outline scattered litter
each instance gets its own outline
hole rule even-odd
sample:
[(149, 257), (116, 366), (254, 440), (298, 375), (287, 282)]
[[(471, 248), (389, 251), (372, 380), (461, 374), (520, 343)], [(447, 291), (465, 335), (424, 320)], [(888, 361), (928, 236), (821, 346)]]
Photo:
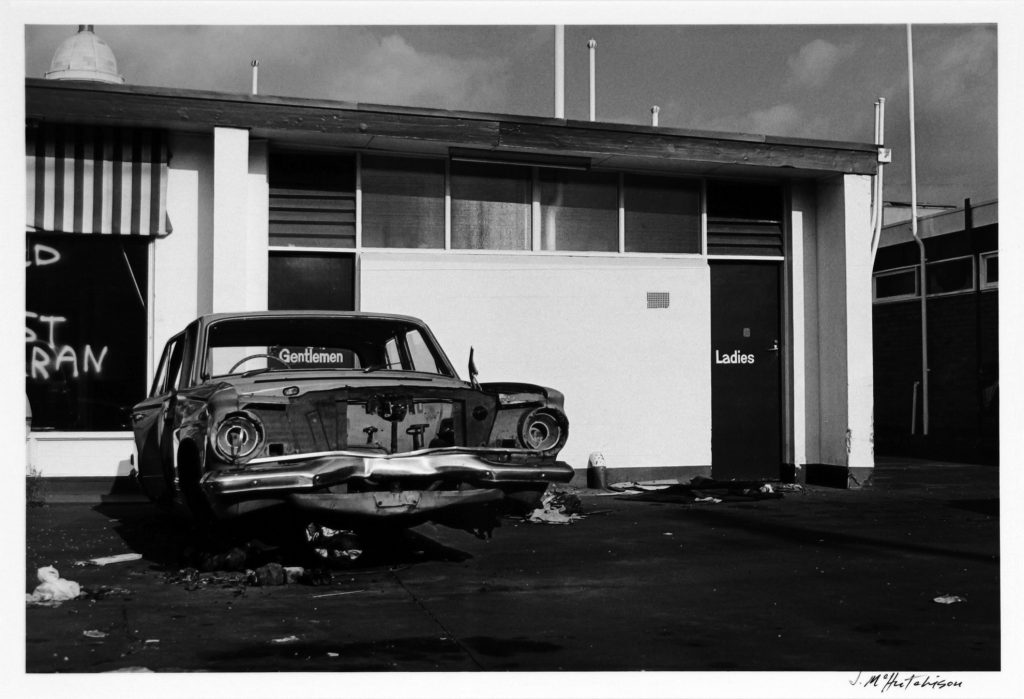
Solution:
[(672, 532), (664, 532), (663, 535), (666, 536), (672, 536), (675, 534)]
[(771, 494), (774, 492), (772, 486), (766, 482), (758, 491), (765, 494)]
[(143, 642), (146, 644), (152, 644), (159, 643), (161, 639), (147, 639)]
[(90, 638), (102, 639), (108, 636), (108, 634), (104, 632), (94, 629), (92, 629), (83, 631), (83, 635)]
[(610, 485), (609, 489), (622, 492), (629, 491), (641, 492), (663, 490), (679, 483), (674, 481), (648, 481), (642, 482), (632, 481), (620, 482)]
[(798, 483), (779, 483), (774, 485), (775, 492), (801, 492), (804, 490), (804, 486)]
[(269, 563), (252, 571), (248, 574), (246, 579), (250, 584), (258, 586), (274, 586), (286, 584), (286, 577), (284, 567), (278, 563)]
[(580, 498), (574, 494), (549, 487), (541, 497), (541, 507), (533, 510), (528, 516), (528, 521), (535, 523), (560, 524), (570, 524), (582, 518)]
[(31, 605), (40, 606), (58, 606), (61, 602), (78, 597), (81, 593), (81, 586), (76, 582), (61, 578), (56, 568), (52, 566), (38, 568), (37, 575), (40, 583), (31, 594), (26, 594), (26, 602)]
[(298, 566), (287, 566), (283, 568), (286, 583), (291, 584), (299, 582), (305, 574), (305, 568)]
[(336, 652), (327, 652), (327, 656), (330, 657), (334, 658), (335, 657), (339, 657), (340, 654)]
[(315, 595), (311, 596), (314, 598), (320, 598), (353, 594), (364, 592), (366, 592), (365, 588), (360, 590), (343, 591), (337, 592), (327, 593)]
[(130, 666), (128, 667), (120, 668), (113, 670), (105, 671), (105, 673), (153, 673), (154, 671), (148, 668), (141, 666)]
[(718, 498), (710, 496), (705, 497), (699, 497), (694, 499), (694, 502), (699, 503), (705, 503), (718, 504), (722, 502), (722, 500)]
[(285, 637), (273, 639), (272, 640), (273, 643), (290, 643), (298, 641), (299, 639), (296, 635), (291, 635)]
[(115, 556), (102, 556), (99, 558), (91, 558), (86, 561), (75, 561), (75, 565), (79, 567), (91, 565), (96, 566), (104, 566), (113, 563), (124, 563), (128, 561), (139, 561), (142, 557), (142, 553), (120, 553)]
[(952, 604), (966, 601), (965, 598), (955, 595), (942, 595), (944, 596), (935, 597), (933, 601), (940, 604)]
[(186, 590), (191, 591), (206, 587), (212, 584), (219, 583), (221, 587), (234, 588), (237, 594), (243, 594), (247, 581), (247, 572), (217, 573), (201, 574), (194, 566), (177, 571), (165, 574), (164, 583), (183, 584)]
[(113, 595), (127, 596), (132, 594), (132, 591), (126, 588), (102, 586), (98, 588), (81, 588), (81, 595), (82, 597), (91, 601), (97, 601)]

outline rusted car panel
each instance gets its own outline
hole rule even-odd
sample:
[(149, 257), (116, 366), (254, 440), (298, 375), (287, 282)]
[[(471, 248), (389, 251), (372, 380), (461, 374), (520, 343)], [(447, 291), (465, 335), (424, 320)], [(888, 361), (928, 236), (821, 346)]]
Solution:
[(385, 314), (269, 311), (256, 313), (214, 314), (200, 317), (167, 343), (149, 397), (132, 408), (140, 486), (151, 499), (163, 503), (182, 502), (201, 517), (228, 518), (276, 506), (339, 526), (350, 522), (444, 520), (452, 511), (476, 508), (507, 499), (539, 495), (550, 482), (566, 482), (574, 476), (571, 467), (556, 459), (569, 434), (562, 393), (552, 389), (525, 383), (477, 383), (472, 366), (469, 383), (460, 379), (427, 327), (415, 318)]

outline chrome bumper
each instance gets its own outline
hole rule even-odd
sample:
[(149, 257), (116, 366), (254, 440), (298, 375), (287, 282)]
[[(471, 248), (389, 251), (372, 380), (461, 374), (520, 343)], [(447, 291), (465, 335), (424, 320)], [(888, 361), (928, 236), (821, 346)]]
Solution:
[(328, 452), (277, 459), (259, 459), (241, 467), (208, 471), (200, 480), (207, 497), (311, 491), (346, 482), (351, 479), (429, 477), (457, 477), (484, 486), (555, 482), (568, 482), (574, 475), (572, 467), (563, 462), (539, 464), (498, 464), (483, 458), (489, 455), (493, 457), (504, 456), (508, 450), (443, 448), (392, 455), (370, 454), (348, 451)]

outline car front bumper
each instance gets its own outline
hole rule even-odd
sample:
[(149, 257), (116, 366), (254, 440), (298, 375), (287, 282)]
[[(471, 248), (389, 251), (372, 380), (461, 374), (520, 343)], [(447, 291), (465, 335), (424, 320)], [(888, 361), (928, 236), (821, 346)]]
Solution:
[(393, 455), (371, 454), (350, 451), (328, 452), (277, 459), (262, 459), (237, 467), (210, 470), (201, 478), (201, 485), (208, 498), (217, 499), (244, 496), (262, 497), (307, 491), (317, 491), (355, 479), (398, 479), (435, 477), (447, 480), (465, 481), (481, 487), (495, 487), (554, 482), (568, 482), (575, 475), (572, 467), (563, 462), (498, 463), (497, 459), (511, 456), (509, 450), (442, 448)]

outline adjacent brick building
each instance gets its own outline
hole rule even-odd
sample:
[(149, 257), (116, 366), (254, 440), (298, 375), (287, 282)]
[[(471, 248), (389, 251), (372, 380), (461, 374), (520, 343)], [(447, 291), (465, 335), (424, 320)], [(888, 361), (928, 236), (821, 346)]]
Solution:
[(918, 246), (911, 236), (909, 221), (884, 227), (874, 267), (874, 342), (875, 446), (878, 454), (911, 455), (966, 461), (997, 463), (999, 446), (998, 429), (998, 202), (972, 205), (968, 199), (964, 207), (919, 218), (919, 233), (925, 244), (927, 261), (926, 296), (929, 376), (928, 435), (923, 434), (920, 271)]

